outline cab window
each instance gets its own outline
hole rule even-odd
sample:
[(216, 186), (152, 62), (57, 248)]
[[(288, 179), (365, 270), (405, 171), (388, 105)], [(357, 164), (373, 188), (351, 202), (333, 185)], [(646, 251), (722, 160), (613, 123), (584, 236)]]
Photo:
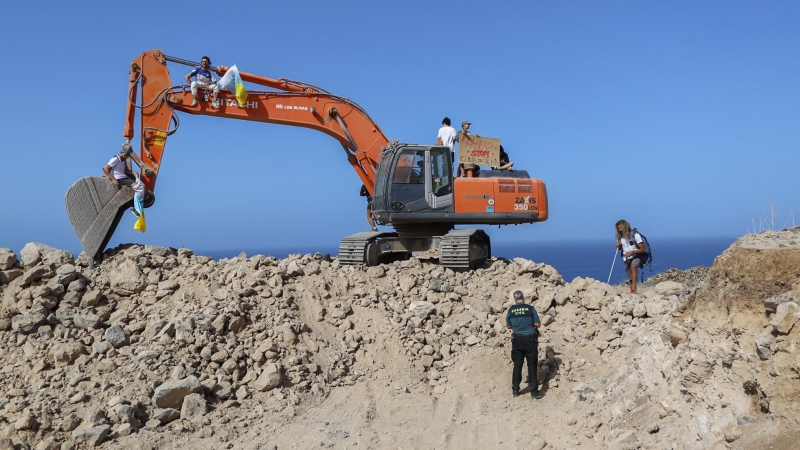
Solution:
[(431, 157), (432, 188), (435, 196), (440, 197), (452, 193), (452, 177), (451, 156), (449, 151), (431, 150)]
[(393, 183), (398, 184), (420, 184), (424, 183), (424, 151), (405, 151), (399, 156), (393, 179)]

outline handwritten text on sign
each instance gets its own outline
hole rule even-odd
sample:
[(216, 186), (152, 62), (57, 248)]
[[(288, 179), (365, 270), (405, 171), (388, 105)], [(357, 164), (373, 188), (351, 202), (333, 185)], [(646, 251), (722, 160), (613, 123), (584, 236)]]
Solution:
[(492, 138), (460, 135), (459, 139), (458, 163), (473, 164), (483, 166), (495, 167), (499, 166), (500, 143), (500, 139)]

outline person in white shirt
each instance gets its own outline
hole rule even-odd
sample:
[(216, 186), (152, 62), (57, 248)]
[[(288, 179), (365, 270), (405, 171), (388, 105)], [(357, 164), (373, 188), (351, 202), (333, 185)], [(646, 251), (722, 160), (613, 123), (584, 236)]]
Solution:
[(437, 139), (437, 145), (443, 145), (449, 147), (454, 161), (454, 144), (457, 134), (455, 129), (451, 125), (451, 121), (449, 117), (445, 117), (442, 122), (442, 127), (439, 129)]
[(616, 232), (616, 247), (622, 250), (623, 261), (625, 262), (625, 270), (629, 277), (631, 290), (631, 294), (637, 293), (637, 283), (638, 267), (642, 265), (642, 261), (646, 254), (646, 250), (640, 233), (633, 233), (630, 224), (625, 220), (620, 220), (615, 224)]
[[(117, 155), (111, 158), (107, 164), (103, 167), (103, 171), (110, 180), (116, 189), (121, 189), (122, 186), (128, 186), (134, 189), (135, 193), (140, 199), (144, 197), (144, 185), (139, 179), (139, 174), (129, 169), (126, 162), (132, 152), (129, 146), (122, 149)], [(138, 217), (139, 215), (135, 208), (131, 208), (131, 212)]]
[(111, 158), (107, 164), (103, 167), (103, 171), (105, 174), (111, 181), (115, 188), (119, 189), (123, 186), (132, 186), (136, 181), (136, 174), (128, 168), (126, 161), (130, 156), (129, 150), (122, 149), (116, 156)]

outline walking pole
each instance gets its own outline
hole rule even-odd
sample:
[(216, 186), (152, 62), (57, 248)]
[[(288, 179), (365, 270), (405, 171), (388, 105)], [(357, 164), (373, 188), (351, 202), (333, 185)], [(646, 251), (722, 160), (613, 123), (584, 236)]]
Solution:
[(610, 284), (610, 279), (613, 272), (614, 265), (616, 260), (617, 252), (618, 249), (615, 248), (614, 258), (612, 261), (611, 271), (610, 271), (608, 279), (607, 284)]

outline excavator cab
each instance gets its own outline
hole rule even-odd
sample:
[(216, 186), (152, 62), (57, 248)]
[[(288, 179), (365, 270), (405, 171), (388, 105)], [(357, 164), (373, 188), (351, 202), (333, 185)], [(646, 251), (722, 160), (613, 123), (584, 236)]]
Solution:
[(449, 147), (396, 144), (384, 150), (376, 175), (373, 211), (380, 224), (391, 225), (397, 230), (424, 226), (426, 230), (445, 234), (457, 224), (515, 224), (539, 222), (547, 219), (547, 197), (544, 183), (539, 180), (530, 178), (528, 172), (523, 170), (484, 170), (476, 177), (454, 178), (454, 165)]
[(492, 254), (489, 238), (481, 229), (453, 229), (460, 219), (456, 213), (454, 200), (456, 189), (452, 154), (449, 147), (400, 144), (393, 144), (383, 151), (376, 173), (373, 201), (373, 213), (380, 224), (393, 226), (395, 232), (364, 232), (345, 237), (340, 244), (339, 258), (342, 264), (363, 264), (372, 265), (409, 257), (412, 252), (425, 252), (438, 249), (441, 265), (455, 270), (465, 270), (477, 268)]
[(490, 237), (480, 229), (454, 229), (457, 224), (518, 224), (539, 222), (547, 219), (547, 190), (541, 180), (531, 179), (525, 170), (485, 170), (476, 177), (453, 178), (453, 161), (449, 147), (400, 144), (394, 143), (382, 152), (375, 179), (372, 211), (379, 224), (392, 226), (395, 232), (364, 232), (345, 237), (340, 246), (339, 258), (342, 264), (363, 264), (372, 265), (395, 259), (408, 257), (411, 253), (438, 250), (440, 264), (454, 270), (465, 270), (479, 268), (491, 255)]
[(423, 214), (435, 211), (445, 213), (453, 213), (453, 169), (451, 153), (448, 147), (406, 146), (385, 156), (381, 163), (376, 184), (376, 198), (375, 211), (385, 210), (397, 214)]

